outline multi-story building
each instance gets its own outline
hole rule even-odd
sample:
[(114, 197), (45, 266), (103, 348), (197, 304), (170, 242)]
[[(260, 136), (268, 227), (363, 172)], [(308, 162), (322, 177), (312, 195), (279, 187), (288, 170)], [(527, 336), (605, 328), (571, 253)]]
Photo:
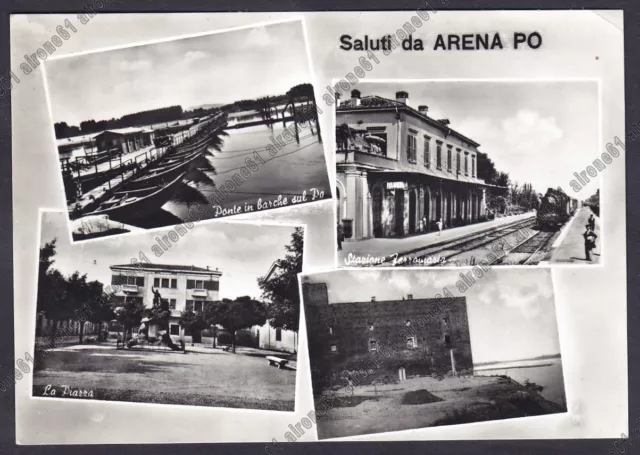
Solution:
[(336, 112), (337, 213), (339, 222), (343, 224), (346, 239), (356, 240), (374, 237), (399, 237), (436, 230), (438, 221), (442, 222), (444, 228), (477, 222), (485, 219), (485, 191), (488, 186), (477, 174), (478, 143), (450, 127), (448, 119), (435, 120), (428, 115), (428, 106), (422, 105), (415, 109), (408, 104), (408, 92), (398, 91), (394, 100), (373, 95), (362, 97), (358, 90), (352, 90), (351, 99), (339, 103)]
[[(222, 272), (208, 268), (182, 265), (158, 264), (140, 264), (133, 265), (129, 264), (111, 266), (112, 276), (112, 285), (120, 285), (121, 289), (114, 296), (122, 301), (134, 299), (144, 304), (144, 308), (152, 308), (154, 300), (154, 290), (159, 291), (162, 299), (168, 303), (172, 314), (169, 323), (170, 335), (184, 336), (184, 329), (177, 323), (181, 313), (188, 309), (195, 311), (202, 311), (207, 302), (219, 300), (219, 282)], [(152, 325), (149, 329), (149, 336), (156, 336), (156, 328)]]
[(326, 283), (303, 283), (303, 294), (311, 365), (322, 363), (334, 370), (342, 366), (351, 364), (355, 358), (366, 364), (366, 359), (379, 351), (385, 351), (386, 363), (378, 368), (389, 368), (406, 367), (407, 372), (425, 374), (455, 372), (472, 369), (473, 365), (466, 297), (449, 297), (422, 299), (409, 295), (398, 300), (378, 301), (373, 296), (370, 301), (330, 303)]
[[(250, 330), (257, 341), (258, 346), (262, 349), (269, 349), (293, 353), (297, 352), (298, 333), (294, 331), (277, 328), (272, 327), (268, 320), (263, 326), (255, 326)], [(266, 282), (278, 274), (283, 272), (280, 261), (275, 261), (270, 268), (265, 277)]]

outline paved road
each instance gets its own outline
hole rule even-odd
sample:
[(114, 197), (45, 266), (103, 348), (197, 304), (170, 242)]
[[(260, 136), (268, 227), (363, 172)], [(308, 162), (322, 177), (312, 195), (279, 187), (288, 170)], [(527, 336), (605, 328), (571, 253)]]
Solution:
[(592, 260), (587, 262), (585, 255), (583, 234), (591, 211), (588, 207), (583, 207), (578, 210), (574, 216), (564, 227), (557, 241), (552, 247), (550, 259), (550, 263), (594, 264), (599, 264), (601, 260), (602, 237), (600, 227), (600, 219), (594, 213), (595, 221), (595, 232), (598, 237), (596, 240), (596, 248), (591, 252)]

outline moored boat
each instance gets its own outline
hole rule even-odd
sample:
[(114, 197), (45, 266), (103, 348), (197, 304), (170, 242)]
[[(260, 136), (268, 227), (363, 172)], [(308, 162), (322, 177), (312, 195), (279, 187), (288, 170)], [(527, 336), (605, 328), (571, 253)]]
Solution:
[(110, 219), (122, 222), (128, 222), (145, 217), (156, 211), (168, 201), (186, 174), (184, 171), (172, 180), (167, 182), (162, 182), (149, 187), (132, 189), (127, 185), (122, 189), (113, 193), (111, 198), (102, 202), (95, 211), (87, 214), (85, 216), (104, 215), (108, 215)]
[(142, 176), (135, 178), (126, 184), (127, 188), (134, 189), (148, 187), (164, 181), (172, 180), (176, 175), (187, 172), (196, 166), (198, 158), (202, 155), (202, 151), (195, 151), (188, 155), (175, 159), (165, 161), (148, 169)]

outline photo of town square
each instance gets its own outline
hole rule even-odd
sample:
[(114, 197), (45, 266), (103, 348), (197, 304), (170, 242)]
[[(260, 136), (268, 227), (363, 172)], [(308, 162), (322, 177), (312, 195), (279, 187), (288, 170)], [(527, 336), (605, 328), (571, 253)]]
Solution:
[[(64, 193), (74, 240), (83, 240), (189, 222), (278, 208), (331, 198), (329, 181), (317, 108), (302, 22), (291, 20), (151, 43), (53, 58), (46, 62), (45, 77)], [(84, 84), (69, 84), (67, 75), (74, 73)]]
[(34, 354), (33, 396), (41, 398), (64, 398), (294, 411), (300, 301), (297, 274), (302, 271), (303, 227), (220, 222), (200, 224), (185, 232), (178, 229), (102, 240), (79, 245), (70, 243), (65, 212), (42, 212)]
[(551, 414), (566, 412), (567, 407), (553, 288), (549, 269), (502, 268), (485, 270), (478, 266), (471, 269), (395, 269), (375, 270), (356, 269), (301, 275), (318, 437), (322, 439)]
[(336, 83), (336, 195), (338, 266), (472, 266), (481, 262), (491, 265), (600, 264), (603, 244), (600, 221), (599, 174), (620, 155), (621, 148), (612, 147), (603, 153), (598, 149), (599, 119), (598, 83), (594, 81), (394, 81), (360, 82), (350, 93), (340, 92)]

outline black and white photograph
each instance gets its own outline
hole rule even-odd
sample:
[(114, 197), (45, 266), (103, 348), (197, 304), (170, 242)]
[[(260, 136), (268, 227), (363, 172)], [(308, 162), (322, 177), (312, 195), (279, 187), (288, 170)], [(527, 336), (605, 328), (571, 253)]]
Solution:
[(140, 234), (78, 245), (72, 244), (66, 234), (67, 221), (65, 212), (43, 212), (38, 268), (37, 307), (34, 350), (33, 397), (114, 401), (223, 407), (294, 412), (298, 345), (298, 328), (300, 303), (297, 275), (302, 269), (304, 231), (302, 227), (220, 222), (200, 224), (191, 231), (178, 234), (179, 229)]
[(296, 205), (331, 198), (331, 194), (313, 86), (302, 20), (281, 22), (161, 42), (53, 58), (45, 63), (45, 77), (62, 178), (74, 241), (176, 224)]
[(472, 269), (444, 270), (387, 269), (383, 270), (345, 270), (301, 276), (318, 434), (319, 439), (323, 439), (552, 414), (566, 412), (567, 408), (552, 279), (549, 269), (483, 269), (477, 266)]
[[(391, 82), (362, 82), (345, 94), (336, 83), (336, 195), (338, 266), (472, 266), (482, 262), (491, 265), (522, 265), (555, 264), (594, 265), (602, 262), (602, 240), (599, 198), (600, 174), (619, 156), (624, 144), (599, 152), (599, 87), (597, 81), (472, 81)], [(581, 163), (590, 156), (598, 157), (586, 167)]]

